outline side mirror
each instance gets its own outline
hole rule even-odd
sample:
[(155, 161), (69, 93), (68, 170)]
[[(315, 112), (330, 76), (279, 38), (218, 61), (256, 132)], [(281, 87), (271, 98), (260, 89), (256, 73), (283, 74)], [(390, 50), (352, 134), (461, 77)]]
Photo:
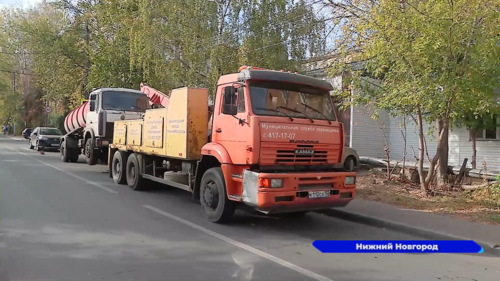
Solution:
[(91, 100), (90, 103), (90, 104), (89, 107), (90, 105), (89, 111), (95, 111), (95, 100)]
[(223, 99), (223, 104), (222, 113), (228, 115), (235, 115), (237, 114), (236, 95), (236, 88), (232, 86), (228, 86), (224, 88)]

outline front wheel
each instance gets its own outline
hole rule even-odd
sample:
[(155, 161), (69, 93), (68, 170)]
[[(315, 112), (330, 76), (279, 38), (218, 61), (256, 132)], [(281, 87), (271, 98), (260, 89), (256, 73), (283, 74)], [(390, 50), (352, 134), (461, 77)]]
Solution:
[(63, 141), (60, 148), (61, 158), (62, 161), (68, 163), (66, 162), (70, 162), (70, 151), (68, 151), (66, 143), (66, 141)]
[(92, 139), (93, 138), (88, 138), (85, 143), (85, 153), (87, 164), (93, 166), (91, 165), (96, 165), (98, 161), (98, 153), (94, 147), (94, 143)]
[(215, 167), (206, 171), (202, 178), (200, 186), (200, 198), (202, 210), (207, 219), (215, 223), (224, 223), (229, 221), (235, 213), (235, 203), (228, 199), (223, 173), (220, 167)]

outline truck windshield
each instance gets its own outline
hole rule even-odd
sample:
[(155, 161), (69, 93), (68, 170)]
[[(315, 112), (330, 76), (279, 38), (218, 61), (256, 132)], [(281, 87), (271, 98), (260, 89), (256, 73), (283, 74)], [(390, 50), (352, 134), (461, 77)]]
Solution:
[(149, 102), (147, 97), (143, 94), (135, 93), (131, 92), (109, 91), (111, 92), (104, 92), (103, 97), (102, 108), (106, 110), (119, 110), (126, 111), (145, 112), (146, 109), (148, 109)]
[(41, 135), (62, 135), (62, 134), (59, 129), (53, 128), (49, 128), (45, 129), (41, 129), (40, 134)]
[(306, 118), (335, 121), (335, 114), (328, 91), (310, 87), (292, 84), (288, 84), (276, 82), (260, 82), (250, 82), (249, 89), (253, 112), (257, 115), (282, 116), (288, 115), (294, 118)]

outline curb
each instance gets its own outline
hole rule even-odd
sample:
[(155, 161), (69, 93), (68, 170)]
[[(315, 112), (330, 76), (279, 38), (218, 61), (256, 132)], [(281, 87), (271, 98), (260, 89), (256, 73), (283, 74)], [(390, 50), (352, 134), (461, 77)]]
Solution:
[(329, 209), (316, 212), (318, 213), (337, 218), (349, 221), (368, 225), (372, 226), (385, 228), (404, 233), (418, 236), (435, 240), (473, 240), (483, 248), (485, 253), (488, 253), (496, 256), (500, 256), (500, 245), (493, 244), (488, 242), (480, 241), (465, 237), (462, 237), (431, 230), (424, 228), (420, 228), (382, 219), (376, 218), (342, 210), (334, 209)]

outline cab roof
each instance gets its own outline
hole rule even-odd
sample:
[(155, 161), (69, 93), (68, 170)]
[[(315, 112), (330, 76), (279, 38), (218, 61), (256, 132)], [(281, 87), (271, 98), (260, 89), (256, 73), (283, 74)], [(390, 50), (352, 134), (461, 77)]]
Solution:
[(256, 80), (273, 81), (291, 83), (305, 85), (330, 91), (333, 91), (333, 86), (326, 81), (311, 77), (299, 74), (285, 72), (281, 71), (267, 70), (245, 69), (238, 74), (238, 81), (244, 83), (248, 80)]

